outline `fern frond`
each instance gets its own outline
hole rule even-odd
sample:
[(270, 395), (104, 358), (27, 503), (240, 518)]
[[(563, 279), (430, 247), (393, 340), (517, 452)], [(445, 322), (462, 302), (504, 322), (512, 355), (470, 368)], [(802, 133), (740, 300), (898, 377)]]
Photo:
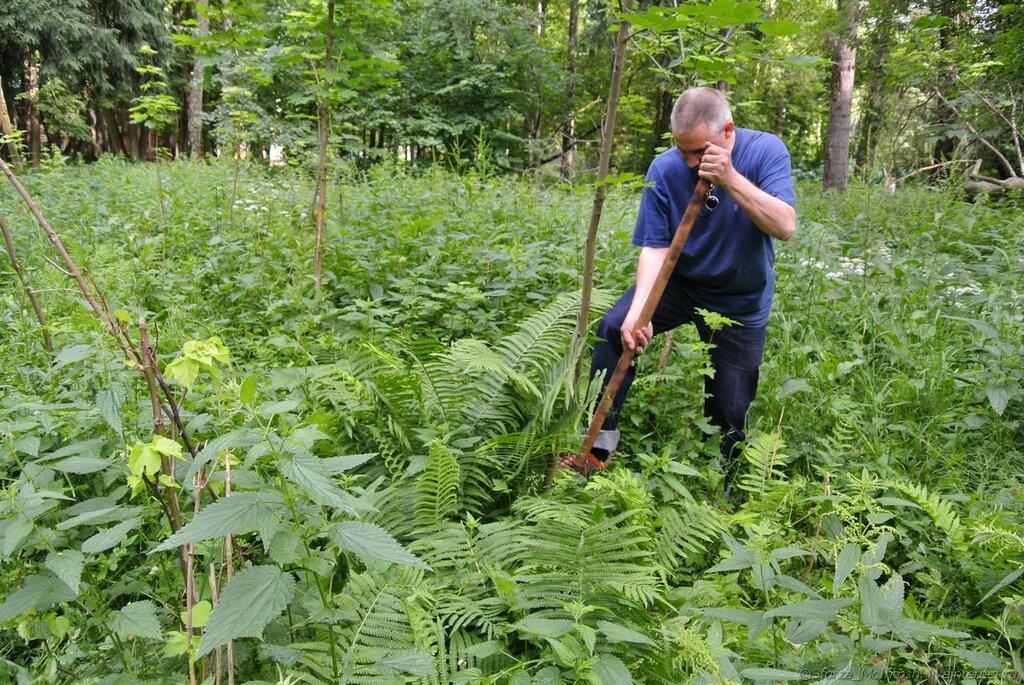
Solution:
[(790, 458), (781, 452), (784, 445), (780, 435), (776, 432), (759, 433), (748, 439), (744, 445), (742, 454), (748, 465), (748, 470), (739, 479), (739, 488), (751, 493), (763, 493), (775, 483), (784, 481), (786, 477), (781, 468), (787, 464)]
[(963, 546), (965, 541), (965, 529), (958, 514), (953, 509), (953, 504), (950, 500), (944, 499), (938, 494), (930, 491), (922, 485), (895, 480), (887, 480), (885, 484), (902, 493), (926, 512), (939, 529), (944, 532), (952, 547), (957, 548)]
[(659, 563), (669, 569), (674, 569), (687, 562), (694, 561), (703, 555), (721, 539), (721, 534), (727, 531), (729, 526), (720, 512), (707, 504), (686, 503), (683, 507), (668, 505), (663, 506), (659, 509), (657, 522), (659, 527), (656, 553)]
[(459, 463), (450, 449), (440, 441), (436, 440), (429, 445), (429, 454), (425, 465), (417, 477), (416, 489), (418, 496), (415, 507), (416, 519), (420, 525), (433, 525), (441, 523), (454, 517), (459, 511), (460, 496), (462, 487), (462, 475)]

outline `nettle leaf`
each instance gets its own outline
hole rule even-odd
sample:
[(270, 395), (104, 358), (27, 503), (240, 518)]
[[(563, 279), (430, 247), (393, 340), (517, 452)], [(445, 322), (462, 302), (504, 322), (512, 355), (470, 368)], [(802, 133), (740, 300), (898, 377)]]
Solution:
[(8, 595), (0, 606), (0, 624), (31, 610), (41, 611), (45, 610), (59, 603), (72, 599), (76, 594), (58, 578), (50, 575), (37, 574), (29, 577), (22, 588)]
[(368, 557), (428, 570), (431, 568), (407, 550), (385, 530), (373, 524), (347, 521), (333, 525), (330, 530), (330, 538), (342, 548), (363, 557)]
[(122, 522), (110, 528), (105, 529), (95, 534), (83, 542), (80, 549), (84, 553), (98, 553), (117, 546), (124, 538), (126, 534), (140, 525), (141, 521), (139, 518), (134, 518)]
[(222, 537), (228, 534), (236, 535), (250, 532), (259, 529), (267, 519), (278, 519), (284, 501), (276, 493), (262, 492), (241, 492), (221, 499), (207, 506), (191, 521), (150, 552), (150, 554), (170, 549), (185, 544)]
[(650, 638), (638, 631), (606, 621), (599, 621), (597, 624), (599, 630), (613, 643), (622, 642), (643, 644), (654, 646), (655, 644)]
[(123, 428), (121, 415), (125, 394), (125, 388), (121, 385), (115, 383), (100, 389), (97, 393), (94, 400), (97, 408), (104, 421), (119, 435), (123, 435)]
[(157, 618), (155, 605), (149, 599), (130, 603), (113, 615), (110, 626), (113, 631), (123, 637), (139, 637), (155, 639), (161, 639), (161, 632), (159, 622)]
[(841, 609), (854, 603), (854, 598), (844, 598), (842, 599), (820, 600), (802, 600), (773, 609), (765, 613), (765, 618), (778, 617), (791, 617), (805, 619), (815, 619), (827, 621), (833, 620)]
[(573, 622), (566, 619), (553, 619), (535, 616), (531, 616), (524, 619), (513, 625), (511, 629), (536, 634), (545, 637), (556, 638), (571, 632), (573, 629)]
[(84, 566), (84, 556), (79, 550), (69, 549), (59, 552), (51, 552), (47, 555), (44, 564), (49, 569), (77, 595), (81, 576)]
[(233, 639), (244, 637), (260, 637), (267, 624), (283, 612), (294, 594), (295, 581), (291, 574), (275, 566), (253, 566), (240, 570), (223, 590), (219, 603), (210, 616), (196, 654), (196, 659)]
[(342, 490), (325, 474), (319, 458), (311, 455), (298, 455), (294, 457), (282, 459), (279, 467), (282, 473), (286, 478), (302, 488), (312, 501), (319, 505), (337, 508), (353, 516), (358, 516), (360, 506), (356, 499)]
[(843, 547), (838, 556), (836, 564), (836, 569), (833, 581), (833, 596), (838, 595), (839, 590), (845, 581), (856, 567), (861, 555), (861, 550), (859, 546), (852, 543), (848, 543)]
[(626, 666), (618, 657), (608, 654), (602, 654), (591, 668), (592, 675), (596, 676), (597, 682), (601, 685), (632, 685), (633, 681), (631, 674)]

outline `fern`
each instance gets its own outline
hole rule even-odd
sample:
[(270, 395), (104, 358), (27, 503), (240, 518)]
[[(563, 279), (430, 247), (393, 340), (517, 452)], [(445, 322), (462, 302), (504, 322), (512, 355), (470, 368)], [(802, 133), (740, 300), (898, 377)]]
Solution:
[(780, 469), (788, 463), (789, 457), (781, 452), (784, 445), (780, 435), (776, 432), (769, 433), (759, 433), (745, 443), (742, 454), (748, 465), (748, 471), (739, 477), (739, 488), (751, 493), (763, 493), (774, 484), (785, 481), (785, 476)]
[(936, 493), (929, 491), (925, 486), (896, 480), (888, 480), (885, 484), (902, 493), (926, 512), (938, 528), (943, 531), (951, 546), (955, 549), (965, 548), (965, 529), (958, 514), (954, 511), (952, 502), (943, 498)]
[(429, 446), (429, 453), (426, 463), (417, 479), (416, 489), (418, 494), (415, 509), (416, 521), (421, 525), (435, 525), (456, 516), (458, 512), (461, 487), (461, 470), (458, 462), (449, 448), (439, 441), (434, 440)]
[[(388, 665), (389, 660), (398, 655), (421, 652), (422, 643), (418, 643), (409, 613), (409, 598), (422, 581), (419, 572), (403, 569), (392, 578), (366, 573), (354, 575), (346, 585), (346, 592), (337, 596), (343, 612), (352, 622), (340, 631), (339, 668), (342, 682), (351, 684), (394, 682), (396, 669)], [(422, 618), (422, 613), (417, 612), (418, 618)]]
[(717, 545), (722, 533), (728, 531), (728, 524), (719, 511), (706, 504), (695, 504), (687, 503), (682, 506), (665, 505), (659, 509), (657, 523), (659, 529), (656, 550), (657, 559), (665, 568), (674, 569), (686, 562), (693, 562)]

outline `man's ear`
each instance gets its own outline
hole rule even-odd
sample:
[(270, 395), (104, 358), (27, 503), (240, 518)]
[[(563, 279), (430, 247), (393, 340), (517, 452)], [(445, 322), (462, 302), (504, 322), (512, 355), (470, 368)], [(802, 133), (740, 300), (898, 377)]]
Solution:
[(733, 135), (735, 131), (735, 126), (734, 122), (730, 120), (723, 126), (723, 131), (729, 136)]

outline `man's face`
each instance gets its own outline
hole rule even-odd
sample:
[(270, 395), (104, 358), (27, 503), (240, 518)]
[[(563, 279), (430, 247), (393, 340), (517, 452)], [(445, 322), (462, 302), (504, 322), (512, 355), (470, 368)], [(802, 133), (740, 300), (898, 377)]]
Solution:
[(709, 129), (706, 123), (702, 122), (690, 130), (682, 133), (673, 133), (673, 138), (676, 146), (680, 151), (688, 167), (695, 171), (698, 166), (705, 147), (705, 142), (710, 142), (721, 147), (731, 150), (735, 141), (734, 126), (731, 121), (724, 126), (723, 131), (716, 135), (709, 135)]

